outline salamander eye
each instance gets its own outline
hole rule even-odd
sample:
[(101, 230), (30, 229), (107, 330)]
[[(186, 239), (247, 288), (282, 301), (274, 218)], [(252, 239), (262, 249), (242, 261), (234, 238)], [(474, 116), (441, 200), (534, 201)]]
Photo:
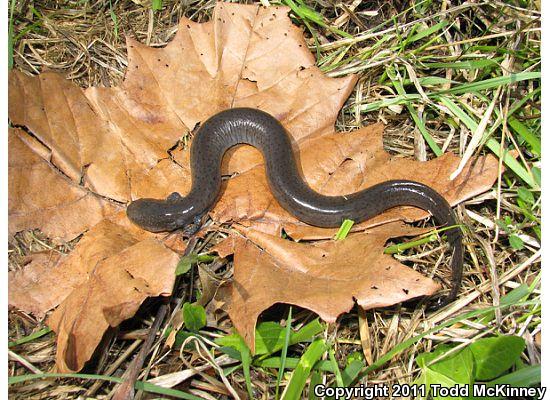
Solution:
[(173, 192), (167, 197), (166, 201), (171, 203), (176, 202), (182, 199), (182, 196), (177, 192)]

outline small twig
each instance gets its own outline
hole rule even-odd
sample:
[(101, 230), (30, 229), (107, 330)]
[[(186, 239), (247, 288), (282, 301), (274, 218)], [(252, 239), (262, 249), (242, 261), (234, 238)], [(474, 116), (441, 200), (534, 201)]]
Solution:
[(20, 363), (22, 365), (35, 374), (43, 374), (43, 372), (23, 357), (17, 354), (10, 350), (8, 350), (8, 354), (9, 358)]
[[(430, 46), (425, 49), (427, 51), (436, 50), (442, 48), (448, 47), (451, 45), (472, 43), (484, 40), (487, 40), (496, 38), (509, 36), (518, 34), (518, 32), (514, 30), (515, 31), (509, 31), (477, 37), (471, 38), (466, 39), (452, 43), (451, 44), (447, 43), (436, 45)], [(533, 28), (529, 29), (523, 31), (525, 32), (535, 32), (540, 31), (540, 28)]]
[[(120, 366), (135, 350), (144, 340), (138, 339), (133, 342), (115, 362), (111, 364), (104, 374), (108, 376), (112, 375)], [(86, 397), (92, 397), (101, 387), (106, 381), (97, 380), (88, 390), (85, 394)]]
[[(464, 294), (451, 305), (435, 314), (429, 319), (429, 323), (436, 324), (447, 318), (451, 315), (463, 309), (474, 300), (481, 295), (491, 290), (492, 282), (486, 282), (468, 294)], [(518, 275), (532, 264), (540, 259), (541, 251), (539, 250), (521, 263), (513, 268), (501, 274), (498, 283), (499, 286), (503, 284)]]
[(154, 24), (154, 12), (152, 6), (149, 10), (149, 16), (147, 34), (146, 41), (146, 45), (149, 46), (150, 46), (152, 36), (153, 32)]
[(167, 312), (168, 307), (168, 303), (164, 302), (159, 308), (155, 317), (155, 321), (150, 329), (148, 336), (145, 341), (138, 354), (131, 363), (127, 371), (127, 375), (123, 383), (117, 388), (113, 397), (113, 400), (131, 400), (135, 397), (134, 388), (138, 376), (147, 355), (152, 345), (157, 332)]
[[(212, 368), (211, 364), (208, 363), (194, 367), (188, 367), (188, 368), (156, 377), (148, 380), (148, 382), (166, 388), (171, 388), (185, 381), (200, 372)], [(220, 366), (224, 366), (236, 363), (237, 361), (226, 355), (223, 355), (218, 357), (214, 360), (215, 364)], [(182, 361), (187, 365), (187, 361), (182, 357)]]
[(485, 254), (489, 265), (490, 278), (491, 290), (493, 306), (497, 307), (495, 310), (495, 316), (498, 327), (502, 322), (502, 315), (500, 307), (500, 295), (498, 283), (498, 277), (497, 266), (494, 255), (494, 250), (492, 244), (485, 240), (481, 237), (475, 234), (476, 239), (480, 243)]
[[(169, 305), (169, 301), (165, 300), (158, 309), (154, 322), (149, 331), (149, 333), (139, 353), (131, 363), (126, 372), (126, 377), (124, 381), (116, 390), (113, 396), (113, 400), (132, 400), (135, 396), (134, 387), (145, 360), (152, 346), (157, 333), (167, 313)], [(186, 248), (184, 254), (185, 257), (192, 252), (198, 240), (197, 236), (192, 236), (189, 240)], [(175, 286), (177, 285), (178, 279), (176, 279)]]
[[(239, 396), (235, 390), (231, 385), (229, 381), (225, 376), (222, 369), (220, 365), (216, 364), (216, 360), (214, 358), (210, 353), (208, 349), (203, 342), (202, 338), (195, 336), (189, 336), (183, 343), (180, 349), (180, 359), (184, 360), (182, 353), (187, 344), (193, 341), (195, 344), (196, 350), (199, 356), (203, 359), (215, 369), (218, 373), (223, 383), (235, 400), (240, 400)], [(198, 371), (197, 372), (202, 375), (202, 372)], [(204, 352), (200, 350), (203, 348)]]

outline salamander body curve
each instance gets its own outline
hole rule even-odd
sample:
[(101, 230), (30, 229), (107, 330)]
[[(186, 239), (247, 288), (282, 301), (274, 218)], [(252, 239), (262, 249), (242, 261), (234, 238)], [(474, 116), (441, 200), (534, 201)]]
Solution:
[[(290, 138), (282, 125), (271, 115), (260, 110), (248, 108), (233, 108), (219, 113), (208, 119), (195, 134), (191, 147), (192, 188), (185, 198), (174, 192), (165, 200), (143, 198), (132, 202), (127, 209), (127, 215), (137, 225), (151, 232), (171, 231), (197, 223), (215, 204), (220, 194), (221, 184), (221, 165), (224, 154), (230, 148), (238, 144), (252, 145), (261, 151), (270, 188), (277, 201), (288, 211), (303, 222), (314, 226), (332, 228), (339, 227), (346, 218), (359, 223), (396, 206), (415, 206), (431, 213), (437, 224), (447, 227), (457, 225), (449, 203), (435, 190), (421, 183), (407, 180), (392, 180), (380, 183), (361, 191), (343, 196), (325, 196), (313, 190), (301, 177), (292, 149)], [(453, 251), (451, 262), (452, 283), (450, 292), (446, 298), (438, 300), (437, 308), (455, 299), (462, 276), (463, 250), (461, 231), (457, 226), (444, 232)]]

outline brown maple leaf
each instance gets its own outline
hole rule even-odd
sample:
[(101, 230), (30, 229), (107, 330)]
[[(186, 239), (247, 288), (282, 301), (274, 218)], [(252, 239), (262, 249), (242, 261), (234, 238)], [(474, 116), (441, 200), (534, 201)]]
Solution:
[(66, 176), (60, 173), (47, 162), (51, 154), (47, 149), (21, 129), (10, 129), (8, 139), (8, 166), (9, 186), (8, 197), (9, 231), (13, 233), (24, 229), (38, 227), (54, 238), (71, 239), (93, 226), (107, 216), (121, 208), (80, 186)]
[(78, 286), (85, 282), (92, 271), (98, 263), (140, 241), (122, 227), (105, 220), (95, 226), (82, 238), (69, 255), (61, 255), (53, 250), (38, 260), (34, 260), (23, 269), (10, 274), (9, 301), (12, 306), (29, 311), (39, 317), (44, 316), (46, 312), (57, 306)]
[(57, 348), (56, 365), (61, 372), (79, 371), (89, 359), (109, 326), (114, 327), (134, 315), (145, 298), (171, 294), (176, 265), (180, 256), (167, 248), (158, 240), (151, 238), (139, 242), (99, 262), (88, 275), (87, 279), (73, 290), (50, 317), (48, 324), (57, 334)]
[[(123, 204), (138, 197), (163, 197), (176, 190), (185, 195), (190, 186), (189, 149), (181, 139), (213, 114), (230, 107), (257, 107), (277, 117), (289, 132), (301, 159), (306, 181), (324, 194), (356, 191), (377, 181), (408, 176), (402, 169), (419, 169), (421, 165), (412, 161), (391, 159), (381, 147), (382, 128), (378, 125), (348, 134), (334, 134), (334, 121), (357, 80), (355, 76), (336, 79), (325, 77), (317, 67), (299, 29), (291, 24), (287, 8), (218, 3), (210, 22), (199, 24), (182, 18), (176, 37), (164, 48), (151, 48), (128, 38), (128, 67), (124, 81), (119, 86), (107, 88), (93, 87), (83, 90), (51, 71), (32, 77), (14, 70), (9, 77), (9, 118), (19, 128), (10, 132), (10, 233), (37, 227), (56, 240), (69, 240), (85, 233), (76, 249), (69, 256), (37, 259), (21, 272), (10, 273), (10, 304), (41, 314), (62, 302), (49, 321), (58, 334), (58, 369), (79, 370), (90, 357), (104, 330), (131, 316), (145, 297), (170, 293), (177, 256), (170, 248), (182, 252), (173, 235), (151, 235), (130, 224), (123, 211)], [(229, 182), (223, 198), (211, 215), (216, 222), (236, 221), (273, 233), (283, 228), (297, 237), (329, 237), (333, 232), (305, 226), (281, 209), (267, 192), (259, 152), (243, 145), (231, 151), (224, 161), (224, 174), (241, 174)], [(446, 155), (421, 166), (437, 176), (437, 180), (421, 175), (454, 203), (487, 189), (496, 177), (495, 160), (483, 158), (451, 183), (447, 178), (457, 162), (456, 156)], [(416, 219), (426, 216), (422, 213), (398, 210), (380, 217), (376, 223), (403, 218)], [(64, 280), (57, 292), (47, 296), (46, 289), (55, 280)], [(253, 183), (254, 192), (242, 192), (243, 184)], [(343, 299), (339, 309), (348, 309), (349, 299)], [(236, 326), (250, 326), (251, 321), (235, 321)], [(25, 292), (40, 305), (21, 298)], [(118, 244), (109, 241), (124, 237)]]
[(382, 253), (388, 239), (401, 236), (410, 236), (425, 233), (426, 229), (414, 228), (399, 222), (385, 224), (360, 233), (350, 235), (344, 240), (319, 241), (306, 244), (294, 242), (250, 229), (239, 229), (249, 239), (233, 236), (214, 248), (222, 257), (234, 253), (234, 279), (229, 289), (227, 310), (231, 320), (250, 348), (254, 349), (255, 324), (260, 313), (276, 303), (286, 303), (300, 306), (316, 312), (325, 321), (334, 322), (339, 314), (350, 311), (355, 301), (365, 309), (388, 306), (414, 298), (433, 294), (440, 287), (436, 283), (400, 263), (390, 255)]

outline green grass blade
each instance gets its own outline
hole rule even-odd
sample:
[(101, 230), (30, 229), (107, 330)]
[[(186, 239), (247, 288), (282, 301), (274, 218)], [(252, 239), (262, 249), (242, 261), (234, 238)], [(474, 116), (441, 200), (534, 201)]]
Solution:
[(283, 0), (283, 3), (289, 6), (303, 21), (307, 26), (307, 22), (309, 21), (340, 35), (347, 38), (352, 38), (352, 35), (346, 32), (329, 25), (325, 22), (325, 18), (320, 14), (301, 0), (296, 1), (300, 4), (296, 4), (291, 0)]
[(30, 342), (47, 334), (51, 332), (51, 328), (47, 327), (40, 330), (22, 338), (14, 341), (8, 342), (8, 347), (13, 347), (22, 344)]
[(534, 153), (539, 156), (541, 155), (541, 142), (540, 138), (530, 131), (527, 127), (514, 117), (510, 117), (508, 120), (508, 123), (511, 128), (530, 145), (533, 152)]
[(153, 11), (158, 11), (162, 10), (162, 6), (163, 4), (162, 0), (152, 0), (151, 6)]
[(361, 106), (360, 110), (364, 112), (370, 112), (380, 110), (378, 109), (389, 107), (395, 105), (402, 105), (408, 102), (421, 99), (421, 96), (417, 94), (407, 94), (405, 95), (399, 95), (389, 98), (383, 100), (375, 101), (371, 103)]
[(112, 4), (111, 0), (109, 2), (109, 13), (114, 25), (114, 34), (117, 39), (118, 39), (118, 19), (112, 8)]
[(506, 384), (510, 385), (514, 387), (526, 387), (536, 385), (541, 382), (541, 365), (531, 365), (500, 377), (492, 381), (485, 383), (489, 386), (494, 386), (502, 384)]
[(242, 362), (242, 368), (249, 397), (254, 399), (252, 388), (250, 369), (252, 362), (252, 357), (251, 352), (244, 340), (239, 334), (232, 334), (217, 338), (216, 343), (222, 346), (219, 350)]
[(249, 398), (254, 398), (253, 393), (251, 380), (250, 369), (252, 362), (252, 356), (247, 346), (244, 351), (241, 352), (243, 372), (244, 373), (245, 381)]
[[(521, 301), (521, 300), (531, 294), (535, 287), (530, 288), (525, 284), (520, 284), (520, 285), (505, 295), (501, 297), (499, 302), (501, 306), (506, 306), (514, 304)], [(486, 324), (490, 322), (494, 318), (495, 314), (494, 312), (491, 312), (479, 319), (477, 322), (482, 324)]]
[(315, 400), (319, 398), (315, 394), (314, 387), (322, 383), (323, 379), (322, 378), (322, 374), (316, 371), (313, 371), (311, 375), (309, 386), (309, 392), (308, 399), (311, 400)]
[[(539, 188), (533, 177), (509, 152), (505, 151), (503, 158), (503, 162), (519, 177), (526, 183), (533, 188)], [(488, 148), (496, 155), (500, 158), (500, 143), (493, 138), (489, 138), (485, 143)]]
[[(123, 382), (123, 378), (102, 375), (88, 374), (51, 373), (47, 373), (43, 374), (34, 374), (14, 376), (8, 378), (8, 385), (20, 383), (32, 380), (50, 378), (69, 378), (73, 379), (75, 378), (95, 380), (100, 380), (110, 382), (119, 383)], [(201, 398), (195, 396), (178, 390), (161, 387), (147, 382), (137, 381), (135, 385), (136, 389), (145, 391), (151, 393), (174, 397), (179, 399), (196, 400), (201, 400)]]
[(408, 40), (408, 44), (411, 44), (424, 38), (430, 36), (440, 30), (444, 28), (448, 25), (448, 21), (444, 20), (426, 29), (422, 29), (419, 33), (417, 33), (410, 38)]
[(279, 389), (282, 378), (284, 374), (284, 371), (289, 343), (291, 334), (292, 312), (292, 307), (290, 307), (289, 310), (286, 327), (285, 332), (285, 336), (284, 345), (282, 349), (281, 355), (281, 359), (280, 368), (277, 376), (276, 389), (275, 398), (279, 400)]
[(316, 319), (310, 322), (306, 325), (301, 328), (296, 332), (293, 333), (291, 337), (291, 344), (313, 340), (313, 337), (323, 331), (325, 328), (324, 324), (320, 323), (318, 317)]
[(406, 242), (398, 243), (394, 245), (388, 246), (384, 249), (384, 254), (394, 254), (403, 252), (405, 250), (430, 242), (437, 241), (438, 234), (458, 227), (463, 228), (463, 225), (452, 225), (432, 230), (424, 234), (420, 235), (418, 239), (412, 240)]
[(328, 349), (329, 359), (331, 363), (336, 378), (336, 382), (337, 386), (342, 387), (344, 386), (344, 382), (342, 376), (342, 375), (335, 357), (333, 348), (332, 347)]
[(420, 245), (425, 244), (429, 242), (433, 242), (437, 241), (437, 234), (434, 234), (427, 237), (421, 239), (410, 241), (403, 243), (399, 243), (388, 247), (384, 250), (384, 254), (395, 254), (400, 253), (408, 249), (416, 247)]
[(473, 133), (477, 129), (478, 123), (472, 118), (460, 107), (447, 96), (440, 96), (437, 100), (445, 106), (453, 114), (458, 117), (461, 122), (465, 124), (468, 129)]
[(14, 62), (13, 60), (15, 58), (13, 57), (14, 49), (14, 32), (13, 15), (15, 7), (16, 2), (15, 0), (11, 0), (10, 5), (9, 19), (8, 34), (8, 68), (12, 70)]
[(363, 368), (365, 367), (364, 362), (357, 360), (352, 360), (342, 372), (343, 385), (346, 387), (351, 386)]
[(442, 156), (443, 152), (439, 146), (434, 140), (428, 131), (424, 123), (420, 118), (411, 104), (407, 104), (406, 106), (411, 116), (415, 122), (419, 130), (424, 138), (431, 149), (437, 156)]
[[(437, 156), (441, 156), (443, 153), (440, 147), (434, 140), (428, 131), (424, 123), (418, 115), (416, 111), (410, 102), (405, 105), (406, 106), (417, 127), (431, 149)], [(397, 78), (396, 74), (394, 72), (387, 69), (386, 71), (398, 93), (398, 94), (403, 95), (407, 94), (401, 82)]]
[(345, 219), (339, 229), (334, 238), (334, 240), (342, 240), (346, 238), (354, 224), (354, 221), (347, 219)]
[[(418, 77), (417, 79), (420, 84), (424, 87), (425, 86), (429, 86), (442, 85), (450, 83), (453, 83), (453, 81), (449, 79), (439, 77), (435, 76), (429, 76), (425, 77)], [(406, 86), (413, 84), (413, 81), (409, 79), (404, 79), (403, 81), (403, 85)]]
[[(454, 103), (451, 99), (445, 96), (440, 96), (438, 99), (442, 104), (448, 108), (451, 113), (458, 117), (461, 122), (465, 124), (468, 129), (473, 133), (477, 128), (478, 123), (461, 108)], [(537, 189), (537, 185), (534, 179), (524, 167), (505, 149), (502, 158), (505, 165), (524, 181), (532, 187)], [(484, 143), (497, 157), (500, 157), (500, 144), (495, 138), (490, 138)]]
[[(270, 368), (281, 369), (281, 357), (271, 357), (265, 359), (254, 361), (254, 365), (258, 367), (265, 368)], [(334, 373), (332, 363), (327, 360), (321, 360), (314, 365), (313, 369), (316, 370)], [(300, 359), (293, 357), (287, 357), (285, 363), (285, 369), (290, 370), (296, 369), (299, 364)]]
[(509, 110), (509, 114), (512, 115), (521, 108), (522, 108), (525, 103), (534, 97), (540, 95), (541, 91), (540, 87), (528, 93), (520, 99), (513, 103)]
[[(501, 86), (505, 86), (511, 83), (527, 80), (539, 79), (541, 76), (540, 72), (521, 72), (523, 73), (513, 74), (509, 76), (503, 77), (492, 78), (482, 81), (464, 84), (445, 90), (434, 91), (426, 93), (429, 98), (436, 98), (444, 94), (461, 94), (484, 90), (493, 89)], [(372, 112), (391, 105), (401, 105), (411, 101), (420, 100), (421, 96), (417, 94), (407, 94), (405, 95), (399, 95), (395, 97), (373, 102), (369, 104), (361, 106), (361, 111), (368, 112)]]
[(456, 62), (427, 62), (422, 64), (423, 67), (432, 68), (459, 69), (474, 70), (481, 69), (492, 66), (498, 66), (498, 62), (492, 59), (482, 59), (478, 60), (472, 60)]
[(488, 79), (476, 82), (468, 83), (445, 90), (440, 91), (439, 94), (449, 93), (456, 94), (461, 94), (481, 91), (486, 90), (495, 89), (501, 86), (509, 85), (509, 84), (526, 80), (531, 80), (540, 79), (541, 76), (541, 72), (520, 72), (522, 73), (513, 74), (506, 76), (502, 76)]
[(293, 372), (288, 385), (282, 395), (282, 399), (289, 400), (299, 399), (311, 371), (316, 362), (318, 361), (326, 350), (326, 345), (323, 339), (317, 339), (310, 344), (305, 352), (302, 356), (296, 368)]

